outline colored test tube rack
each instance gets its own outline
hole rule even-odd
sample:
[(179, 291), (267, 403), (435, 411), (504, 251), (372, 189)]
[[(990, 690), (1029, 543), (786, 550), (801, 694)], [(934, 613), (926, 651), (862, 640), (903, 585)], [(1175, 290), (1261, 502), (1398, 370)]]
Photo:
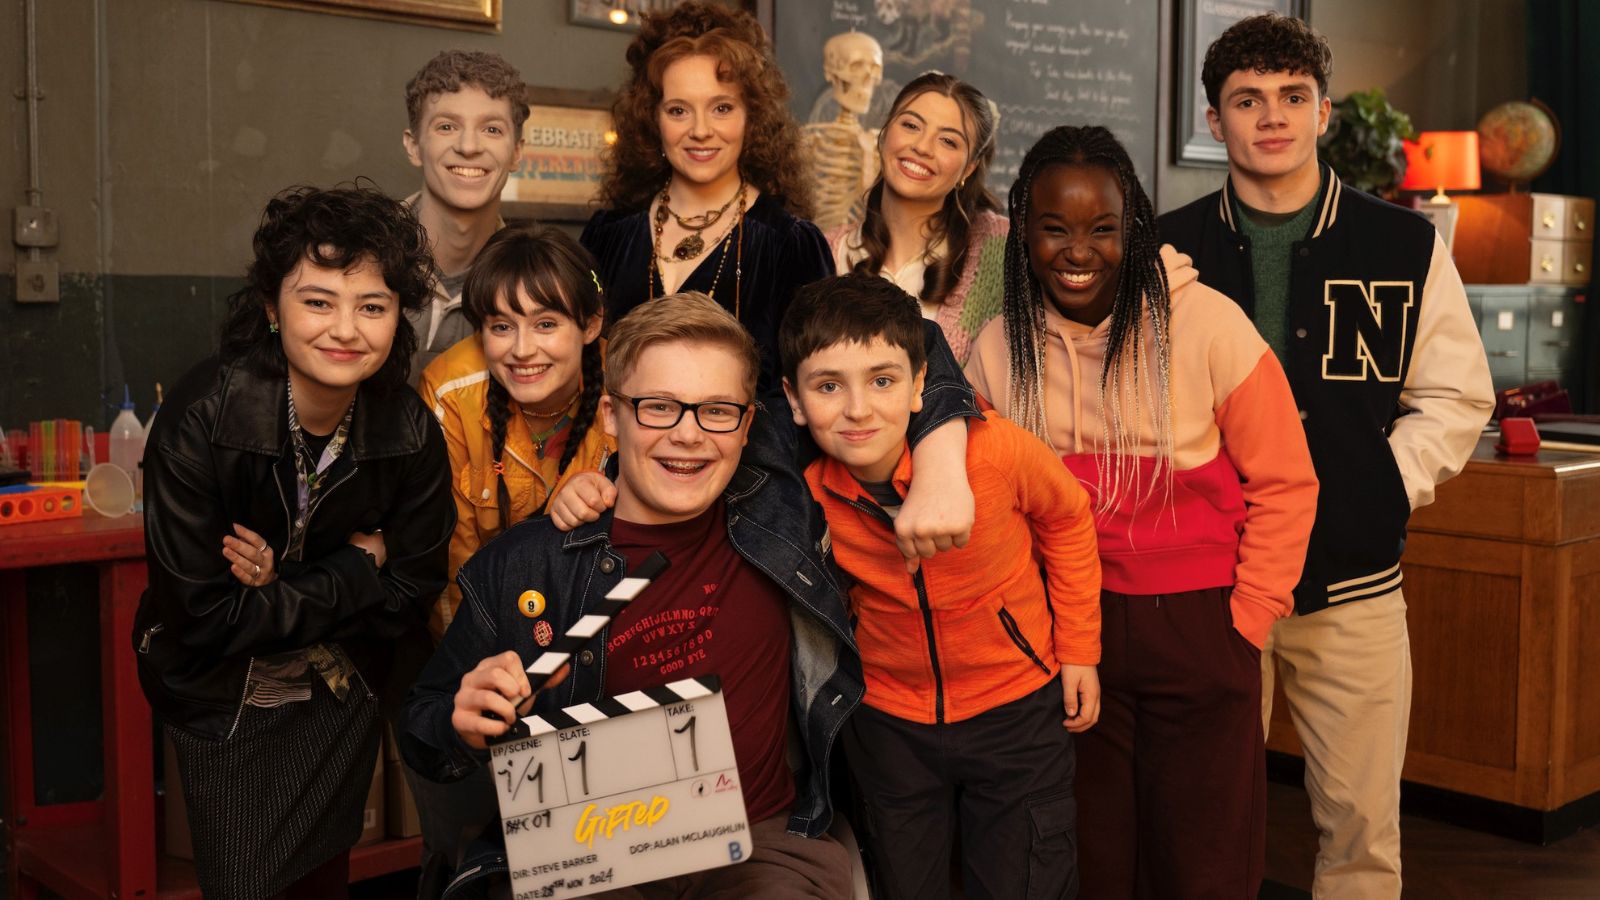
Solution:
[(50, 486), (19, 485), (0, 489), (0, 526), (82, 516), (82, 490)]
[(75, 481), (82, 477), (80, 462), (83, 444), (81, 422), (74, 420), (57, 419), (30, 422), (28, 467), (37, 481)]

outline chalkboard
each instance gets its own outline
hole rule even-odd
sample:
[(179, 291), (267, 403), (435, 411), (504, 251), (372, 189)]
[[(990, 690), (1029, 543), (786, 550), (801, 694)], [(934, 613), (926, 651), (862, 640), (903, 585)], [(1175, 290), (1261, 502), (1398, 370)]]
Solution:
[(835, 34), (856, 29), (875, 37), (884, 49), (884, 80), (862, 125), (879, 129), (897, 92), (906, 82), (928, 69), (938, 69), (972, 83), (997, 104), (1001, 117), (996, 159), (990, 175), (990, 188), (1004, 201), (1024, 153), (1044, 132), (1058, 125), (1100, 124), (1110, 128), (1128, 149), (1147, 191), (1153, 192), (1157, 150), (1159, 0), (784, 0), (773, 4), (772, 29), (779, 61), (792, 91), (792, 110), (802, 122), (831, 122), (838, 111), (823, 75), (822, 44)]

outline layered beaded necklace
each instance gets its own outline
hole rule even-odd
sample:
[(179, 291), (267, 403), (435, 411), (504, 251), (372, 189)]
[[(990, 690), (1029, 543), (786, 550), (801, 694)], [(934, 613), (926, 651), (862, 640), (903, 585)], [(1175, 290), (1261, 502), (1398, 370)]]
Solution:
[(297, 479), (297, 512), (283, 556), (286, 560), (301, 560), (309, 517), (324, 486), (323, 475), (344, 450), (353, 416), (355, 401), (352, 400), (335, 432), (323, 450), (319, 458), (313, 459), (297, 415), (291, 382), (287, 389), (287, 415)]
[[(572, 421), (573, 409), (582, 393), (581, 387), (562, 407), (547, 413), (518, 406), (522, 413), (537, 455), (541, 460), (545, 458), (545, 447), (547, 442)], [(536, 431), (533, 426), (536, 420), (546, 420), (559, 415), (559, 419), (546, 430)]]
[[(729, 253), (731, 242), (735, 261), (734, 285), (735, 293), (734, 316), (739, 318), (741, 310), (742, 251), (742, 229), (746, 210), (746, 184), (741, 180), (737, 194), (720, 208), (699, 215), (682, 217), (670, 208), (668, 188), (664, 188), (659, 198), (654, 220), (651, 263), (647, 275), (647, 300), (655, 298), (656, 281), (660, 279), (665, 294), (665, 281), (660, 269), (660, 262), (682, 262), (695, 259), (705, 251), (706, 245), (701, 233), (721, 219), (730, 206), (736, 206), (736, 217), (719, 242), (722, 251), (711, 284), (706, 293), (714, 299)], [(691, 233), (677, 244), (670, 256), (662, 254), (662, 241), (665, 225), (669, 217)]]
[(743, 210), (744, 184), (741, 179), (738, 192), (718, 209), (685, 217), (671, 209), (668, 188), (664, 187), (661, 193), (654, 220), (656, 240), (654, 251), (660, 255), (660, 238), (669, 215), (683, 229), (689, 232), (674, 248), (670, 257), (660, 256), (663, 261), (687, 261), (698, 257), (704, 250), (706, 246), (702, 233), (720, 220), (725, 212), (737, 201)]

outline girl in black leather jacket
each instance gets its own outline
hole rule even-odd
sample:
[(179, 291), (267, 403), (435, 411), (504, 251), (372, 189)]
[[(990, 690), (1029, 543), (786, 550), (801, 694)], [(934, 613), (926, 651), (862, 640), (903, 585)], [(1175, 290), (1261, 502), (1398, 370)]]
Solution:
[[(220, 354), (191, 370), (174, 390), (154, 424), (145, 461), (148, 588), (142, 598), (133, 634), (143, 687), (174, 743), (194, 841), (197, 875), (208, 897), (341, 896), (347, 891), (349, 849), (357, 840), (378, 746), (379, 695), (391, 686), (397, 699), (427, 654), (425, 615), (443, 587), (454, 515), (444, 441), (436, 423), (406, 381), (415, 338), (403, 313), (428, 301), (431, 263), (423, 230), (401, 205), (368, 188), (292, 189), (269, 201), (257, 233), (246, 287), (231, 298)], [(402, 663), (412, 645), (422, 654)]]

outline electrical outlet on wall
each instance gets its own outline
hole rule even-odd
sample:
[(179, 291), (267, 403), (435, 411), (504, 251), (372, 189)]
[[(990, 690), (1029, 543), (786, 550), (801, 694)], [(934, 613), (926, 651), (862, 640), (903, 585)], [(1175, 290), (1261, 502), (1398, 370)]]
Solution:
[(59, 265), (56, 260), (30, 259), (24, 256), (17, 259), (16, 266), (16, 298), (18, 303), (60, 302), (60, 286)]
[(48, 208), (32, 206), (24, 206), (14, 209), (14, 241), (18, 246), (46, 248), (57, 246), (59, 231), (55, 211)]

